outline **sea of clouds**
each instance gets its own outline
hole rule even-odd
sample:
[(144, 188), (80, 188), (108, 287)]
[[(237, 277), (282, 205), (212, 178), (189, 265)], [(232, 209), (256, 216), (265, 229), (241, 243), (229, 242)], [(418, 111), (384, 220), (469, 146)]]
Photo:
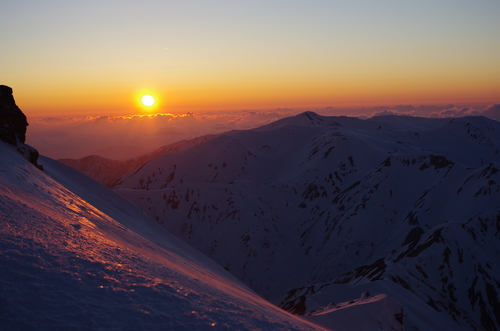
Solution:
[(500, 121), (500, 104), (494, 104), (486, 107), (458, 106), (451, 105), (443, 106), (422, 106), (416, 107), (409, 105), (390, 107), (352, 108), (290, 109), (285, 108), (266, 111), (254, 111), (250, 110), (190, 113), (184, 114), (167, 114), (115, 116), (60, 117), (28, 118), (30, 124), (27, 131), (27, 143), (38, 149), (41, 154), (55, 159), (66, 158), (79, 158), (93, 154), (116, 159), (124, 159), (137, 156), (163, 146), (180, 140), (229, 131), (250, 129), (267, 124), (282, 118), (295, 115), (307, 110), (326, 116), (353, 116), (361, 118), (367, 118), (383, 115), (397, 115), (431, 117), (435, 118), (442, 117), (484, 116)]

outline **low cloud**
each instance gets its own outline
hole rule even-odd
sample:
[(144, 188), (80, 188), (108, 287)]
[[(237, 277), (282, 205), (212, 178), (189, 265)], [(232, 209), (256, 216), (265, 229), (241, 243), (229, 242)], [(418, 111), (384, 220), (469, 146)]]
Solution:
[(404, 111), (399, 111), (395, 109), (384, 109), (386, 110), (381, 110), (373, 112), (371, 116), (371, 117), (380, 116), (390, 115), (405, 116), (417, 116), (417, 114), (416, 110)]
[(451, 107), (453, 108), (444, 109), (440, 111), (431, 113), (430, 117), (438, 118), (453, 117), (473, 116), (477, 116), (481, 115), (481, 111), (477, 110), (472, 107)]
[(488, 106), (481, 114), (484, 116), (495, 119), (499, 121), (500, 121), (500, 104), (495, 104)]
[(235, 130), (245, 130), (262, 126), (282, 118), (292, 116), (307, 110), (326, 116), (349, 116), (363, 118), (386, 115), (394, 115), (432, 117), (458, 117), (476, 115), (480, 115), (495, 119), (500, 121), (500, 104), (495, 104), (482, 109), (470, 107), (457, 107), (453, 105), (443, 106), (420, 106), (416, 108), (412, 106), (403, 106), (389, 107), (383, 106), (367, 108), (337, 108), (329, 107), (318, 109), (304, 109), (298, 110), (283, 108), (267, 111), (257, 111), (251, 110), (177, 114), (168, 114), (116, 116), (60, 117), (36, 118), (28, 118), (27, 143), (38, 149), (42, 155), (54, 158), (79, 158), (93, 154), (107, 156), (110, 148), (123, 151), (128, 151), (128, 157), (132, 157), (180, 140)]
[(27, 143), (38, 149), (41, 154), (54, 158), (78, 158), (93, 154), (100, 154), (103, 149), (116, 146), (129, 146), (131, 153), (147, 152), (157, 148), (180, 140), (193, 138), (204, 135), (226, 132), (226, 131), (250, 129), (264, 125), (281, 118), (294, 115), (298, 112), (290, 109), (284, 109), (265, 112), (249, 111), (217, 112), (198, 114), (191, 113), (183, 114), (168, 114), (117, 116), (62, 117), (40, 118), (29, 119), (30, 124), (27, 131)]
[(412, 106), (407, 106), (385, 107), (387, 108), (378, 107), (371, 113), (370, 117), (389, 115), (408, 116), (413, 116), (437, 118), (452, 118), (468, 116), (483, 116), (500, 121), (500, 104), (491, 105), (485, 108), (468, 106), (456, 106), (451, 104), (446, 106), (419, 106), (417, 109)]

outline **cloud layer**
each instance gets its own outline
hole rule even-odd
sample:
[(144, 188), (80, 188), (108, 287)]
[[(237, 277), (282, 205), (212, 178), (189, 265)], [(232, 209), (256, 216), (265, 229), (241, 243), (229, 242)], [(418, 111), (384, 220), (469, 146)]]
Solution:
[(178, 115), (166, 114), (123, 116), (67, 117), (37, 118), (29, 120), (30, 124), (27, 135), (27, 143), (37, 148), (41, 154), (54, 158), (78, 158), (93, 154), (101, 155), (109, 152), (109, 148), (126, 147), (131, 157), (183, 139), (188, 139), (204, 135), (229, 131), (254, 128), (294, 114), (292, 110), (286, 109), (280, 109), (269, 112), (255, 112), (251, 111), (227, 112), (196, 114), (190, 113)]
[[(133, 157), (160, 147), (180, 140), (193, 138), (204, 135), (224, 132), (232, 130), (240, 130), (249, 129), (261, 126), (282, 118), (295, 115), (306, 110), (282, 109), (277, 109), (270, 111), (236, 111), (201, 113), (140, 115), (124, 116), (63, 117), (41, 118), (31, 118), (27, 134), (27, 143), (38, 149), (41, 154), (54, 158), (79, 158), (93, 154), (115, 158)], [(414, 107), (410, 105), (405, 105), (393, 107), (379, 107), (350, 109), (329, 107), (320, 109), (308, 109), (321, 115), (330, 116), (354, 116), (362, 118), (384, 115), (397, 115), (431, 117), (450, 117), (475, 116), (480, 115), (495, 119), (500, 121), (500, 104), (494, 104), (487, 107), (459, 107), (452, 105), (444, 106), (424, 106)]]

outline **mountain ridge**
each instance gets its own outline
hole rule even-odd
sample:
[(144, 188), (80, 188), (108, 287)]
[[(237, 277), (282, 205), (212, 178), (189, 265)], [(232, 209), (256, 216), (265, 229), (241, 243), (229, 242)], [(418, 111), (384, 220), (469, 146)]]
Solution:
[(140, 167), (150, 160), (168, 151), (178, 151), (186, 149), (218, 136), (219, 135), (207, 135), (187, 140), (184, 140), (163, 146), (152, 151), (133, 158), (129, 158), (121, 160), (109, 158), (99, 155), (91, 155), (76, 159), (72, 159), (68, 158), (58, 159), (58, 161), (67, 165), (83, 173), (105, 185), (109, 184), (118, 178)]
[(31, 165), (12, 147), (0, 141), (0, 248), (1, 254), (0, 293), (2, 329), (9, 330), (50, 329), (97, 330), (119, 329), (123, 330), (168, 328), (197, 330), (230, 329), (253, 330), (261, 328), (267, 329), (320, 330), (324, 329), (307, 321), (288, 314), (265, 301), (215, 263), (167, 232), (124, 198), (86, 176), (56, 161), (42, 157), (40, 161), (45, 169), (45, 173)]
[[(326, 117), (308, 112), (255, 129), (226, 134), (183, 151), (165, 153), (111, 184), (114, 189), (138, 205), (141, 209), (174, 234), (212, 258), (260, 294), (285, 307), (283, 294), (307, 284), (335, 282), (340, 276), (346, 285), (383, 283), (393, 295), (401, 289), (443, 317), (435, 324), (453, 328), (494, 330), (499, 325), (497, 319), (488, 320), (487, 315), (493, 316), (498, 296), (487, 289), (500, 283), (494, 276), (498, 268), (496, 263), (483, 261), (474, 267), (481, 276), (473, 287), (470, 273), (459, 262), (448, 268), (446, 261), (413, 265), (415, 259), (433, 259), (437, 256), (458, 256), (471, 262), (478, 256), (463, 253), (466, 248), (492, 258), (500, 253), (498, 238), (489, 238), (488, 244), (493, 253), (486, 252), (475, 240), (459, 241), (455, 230), (448, 230), (448, 222), (463, 237), (472, 236), (465, 229), (469, 221), (473, 233), (482, 233), (480, 220), (471, 221), (483, 211), (495, 219), (500, 199), (499, 179), (500, 159), (500, 123), (483, 117), (469, 117), (446, 119), (382, 116), (364, 120), (345, 117)], [(410, 308), (405, 310), (405, 325), (426, 325), (416, 307), (403, 300)], [(424, 276), (414, 277), (409, 274), (432, 274), (434, 285), (428, 287)], [(321, 302), (314, 293), (299, 302)], [(469, 300), (467, 290), (484, 299)], [(493, 271), (482, 274), (477, 270), (488, 270), (487, 263)], [(460, 282), (468, 285), (468, 290), (459, 287)], [(406, 287), (426, 289), (412, 292)], [(441, 275), (432, 270), (443, 267)]]

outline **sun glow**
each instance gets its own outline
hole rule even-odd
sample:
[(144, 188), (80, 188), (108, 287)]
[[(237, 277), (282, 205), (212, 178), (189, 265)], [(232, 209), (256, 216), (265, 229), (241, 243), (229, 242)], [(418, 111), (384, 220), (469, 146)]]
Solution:
[(157, 112), (157, 111), (161, 110), (160, 100), (158, 94), (151, 89), (142, 89), (134, 92), (134, 97), (135, 105), (144, 112), (147, 113)]
[(146, 107), (150, 107), (154, 105), (155, 104), (155, 100), (153, 96), (149, 95), (144, 95), (141, 99), (142, 104), (146, 106)]

